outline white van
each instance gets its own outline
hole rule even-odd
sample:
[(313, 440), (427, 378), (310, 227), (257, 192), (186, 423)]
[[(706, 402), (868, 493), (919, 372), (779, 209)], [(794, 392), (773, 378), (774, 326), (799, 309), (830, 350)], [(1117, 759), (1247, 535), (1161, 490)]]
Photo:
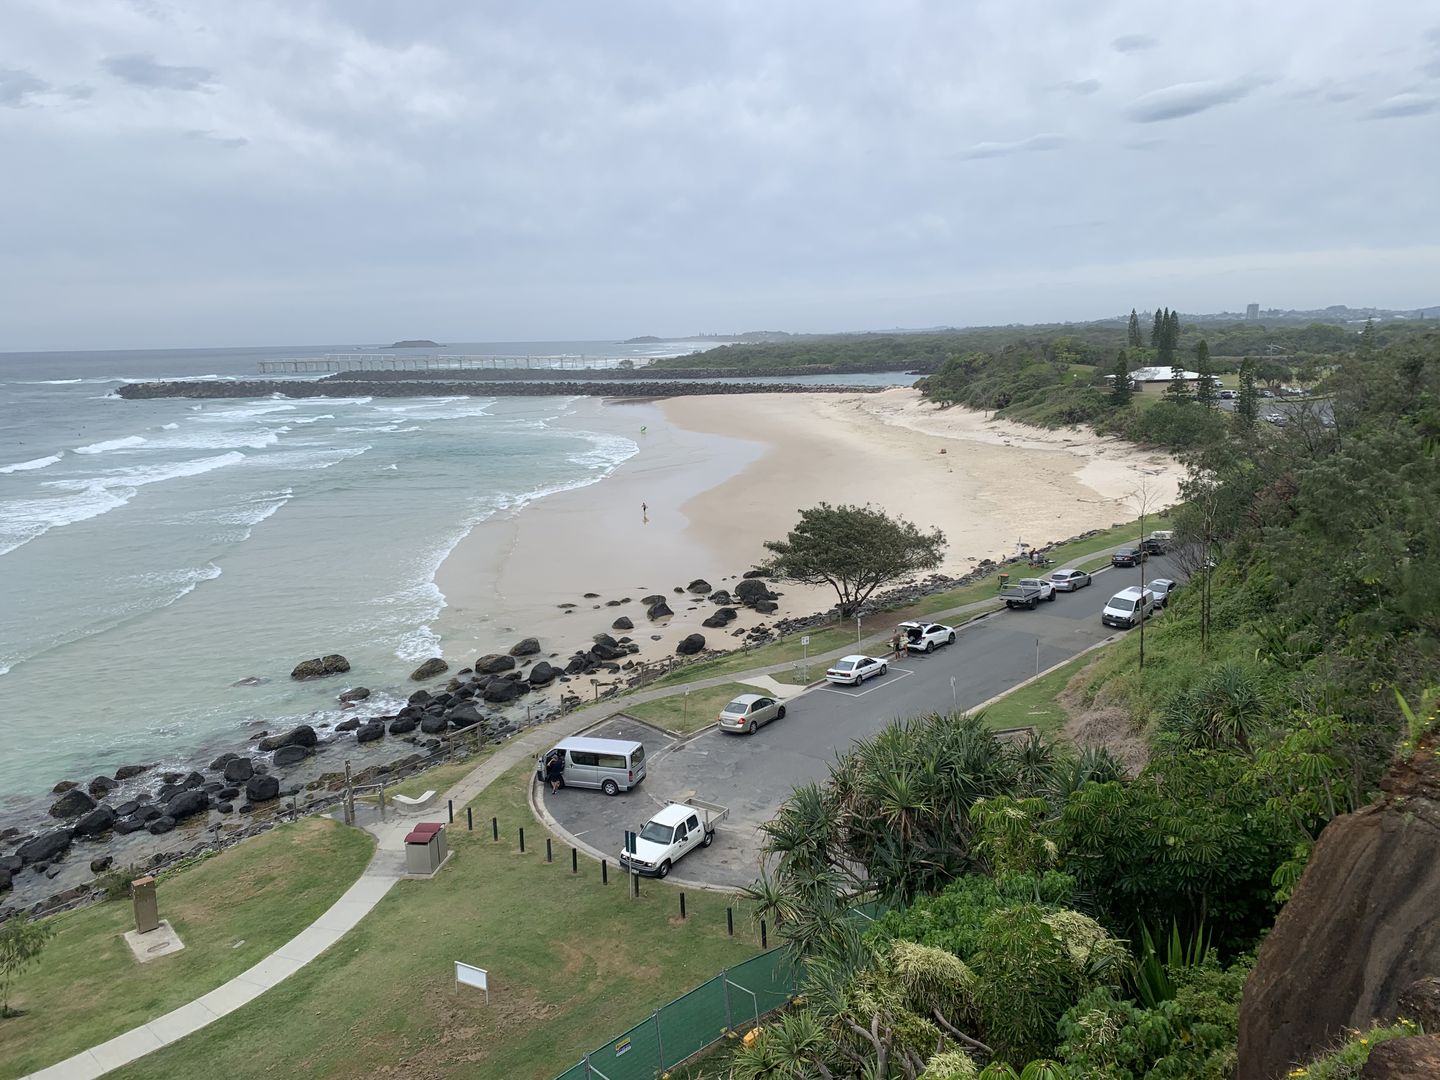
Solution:
[(546, 780), (546, 763), (552, 753), (563, 754), (562, 786), (597, 789), (608, 795), (630, 790), (645, 778), (645, 748), (641, 742), (575, 736), (564, 739), (537, 759), (536, 778), (542, 782)]
[(1145, 618), (1152, 614), (1155, 608), (1155, 594), (1149, 589), (1132, 586), (1124, 589), (1110, 598), (1102, 610), (1102, 624), (1128, 629), (1138, 625)]

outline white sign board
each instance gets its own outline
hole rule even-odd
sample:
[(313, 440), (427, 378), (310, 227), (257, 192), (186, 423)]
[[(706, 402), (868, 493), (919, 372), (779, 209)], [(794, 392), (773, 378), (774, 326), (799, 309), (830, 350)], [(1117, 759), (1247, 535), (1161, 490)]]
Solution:
[(485, 991), (487, 1003), (488, 1001), (488, 975), (487, 970), (460, 962), (455, 962), (455, 975), (457, 987), (462, 984), (476, 987)]
[(808, 646), (810, 643), (810, 636), (806, 635), (801, 637), (801, 642), (802, 646)]

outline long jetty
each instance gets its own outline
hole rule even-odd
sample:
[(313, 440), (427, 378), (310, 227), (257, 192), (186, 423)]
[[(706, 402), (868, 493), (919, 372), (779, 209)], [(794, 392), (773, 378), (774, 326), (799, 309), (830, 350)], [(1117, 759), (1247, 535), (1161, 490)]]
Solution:
[(365, 353), (331, 353), (323, 356), (258, 360), (259, 374), (295, 374), (340, 373), (356, 371), (399, 371), (430, 372), (494, 370), (498, 369), (579, 371), (612, 369), (619, 366), (622, 358), (589, 356), (582, 354), (539, 356), (488, 356), (465, 354), (441, 354)]
[(368, 396), (399, 397), (462, 396), (588, 396), (622, 398), (659, 398), (685, 396), (773, 393), (875, 393), (889, 387), (777, 383), (633, 380), (624, 383), (568, 381), (521, 382), (502, 381), (380, 380), (327, 378), (319, 380), (289, 380), (201, 381), (175, 380), (123, 384), (114, 392), (123, 399), (187, 398), (196, 399), (250, 398), (273, 396), (293, 398), (346, 398)]

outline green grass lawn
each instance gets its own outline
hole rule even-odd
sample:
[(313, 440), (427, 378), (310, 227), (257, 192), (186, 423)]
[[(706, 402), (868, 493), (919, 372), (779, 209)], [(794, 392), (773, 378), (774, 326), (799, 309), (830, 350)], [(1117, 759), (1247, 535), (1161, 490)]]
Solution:
[(678, 693), (646, 703), (628, 706), (623, 710), (626, 714), (672, 732), (688, 734), (714, 724), (721, 707), (740, 694), (762, 692), (756, 687), (735, 682), (719, 686)]
[(42, 1068), (159, 1016), (211, 990), (259, 961), (321, 915), (356, 879), (372, 855), (373, 843), (369, 835), (326, 818), (307, 818), (243, 842), (197, 864), (160, 877), (157, 892), (161, 917), (170, 920), (186, 946), (179, 954), (139, 966), (121, 935), (134, 926), (131, 903), (117, 901), (51, 917), (55, 933), (37, 966), (17, 978), (11, 1004), (25, 1015), (0, 1021), (0, 1077), (11, 1078)]
[[(601, 886), (598, 864), (582, 857), (579, 876), (571, 874), (568, 852), (560, 846), (553, 864), (544, 863), (544, 834), (525, 807), (530, 765), (512, 770), (470, 804), (481, 821), (498, 815), (503, 840), (493, 843), (488, 831), (449, 830), (452, 861), (434, 881), (401, 881), (371, 914), (327, 952), (264, 996), (182, 1041), (112, 1074), (118, 1080), (196, 1076), (313, 1078), (462, 1076), (547, 1080), (644, 1018), (654, 1009), (760, 950), (746, 909), (736, 908), (736, 937), (725, 936), (726, 895), (687, 892), (688, 920), (679, 921), (676, 888), (647, 880), (639, 900), (629, 900), (624, 880), (612, 871), (609, 886)], [(453, 963), (459, 960), (489, 969), (490, 1003), (479, 990), (454, 990)], [(527, 826), (528, 854), (519, 855), (514, 839), (520, 826)]]
[(1058, 736), (1069, 716), (1056, 699), (1076, 673), (1096, 660), (1095, 654), (1077, 658), (1029, 685), (1015, 691), (984, 710), (984, 721), (988, 727), (1000, 729), (1034, 726), (1046, 739)]
[[(417, 798), (431, 789), (441, 794), (462, 779), (494, 751), (495, 746), (487, 745), (477, 753), (462, 759), (458, 758), (409, 777), (393, 785), (386, 784), (385, 793), (387, 802), (396, 795), (404, 795), (411, 798)], [(376, 802), (377, 796), (369, 794), (357, 797), (357, 801)]]

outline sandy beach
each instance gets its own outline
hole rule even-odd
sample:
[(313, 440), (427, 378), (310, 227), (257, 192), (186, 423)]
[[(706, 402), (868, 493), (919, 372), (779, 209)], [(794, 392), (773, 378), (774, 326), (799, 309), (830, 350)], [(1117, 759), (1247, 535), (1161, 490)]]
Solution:
[[(933, 408), (909, 388), (874, 394), (775, 394), (678, 398), (658, 403), (616, 401), (609, 405), (634, 430), (645, 428), (638, 453), (600, 483), (540, 499), (512, 517), (479, 525), (448, 557), (435, 578), (449, 604), (438, 625), (451, 659), (505, 649), (522, 635), (539, 636), (545, 652), (566, 656), (604, 630), (621, 614), (635, 621), (631, 634), (646, 658), (670, 655), (681, 636), (700, 629), (711, 646), (727, 647), (733, 633), (782, 616), (813, 613), (834, 603), (828, 591), (782, 586), (781, 611), (769, 617), (748, 612), (724, 631), (699, 628), (714, 605), (673, 591), (700, 576), (717, 588), (727, 588), (764, 556), (763, 541), (785, 535), (802, 509), (818, 502), (871, 503), (924, 527), (939, 526), (949, 542), (941, 572), (962, 574), (981, 561), (1137, 517), (1135, 493), (1143, 481), (1151, 488), (1152, 511), (1176, 501), (1182, 469), (1170, 456), (1076, 429), (1051, 431), (989, 420), (975, 410)], [(646, 621), (640, 596), (664, 592), (676, 614), (662, 624)]]

